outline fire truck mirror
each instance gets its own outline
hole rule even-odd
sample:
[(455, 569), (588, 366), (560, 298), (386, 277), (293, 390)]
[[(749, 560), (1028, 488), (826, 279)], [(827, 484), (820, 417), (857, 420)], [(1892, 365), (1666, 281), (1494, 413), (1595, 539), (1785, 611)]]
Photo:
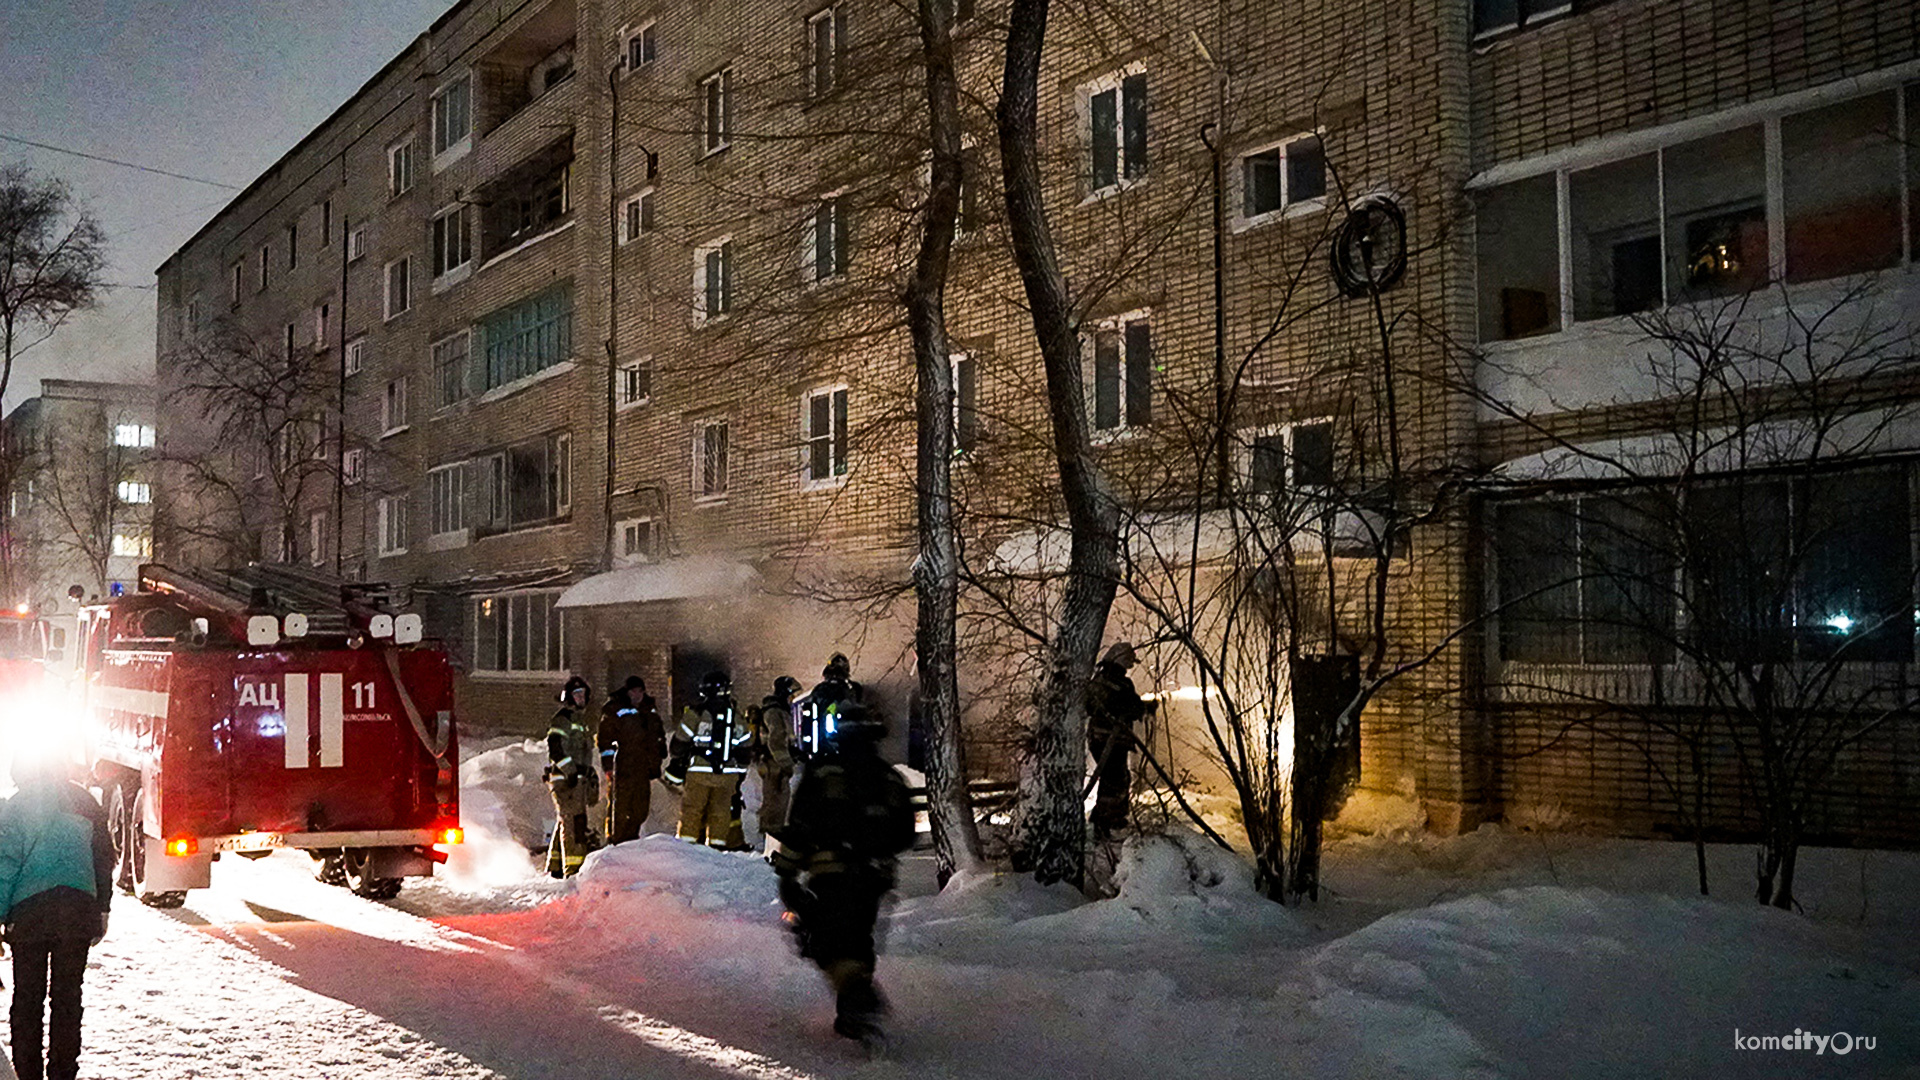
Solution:
[(415, 644), (423, 639), (423, 627), (421, 615), (413, 613), (399, 615), (395, 618), (393, 627), (394, 639), (397, 644)]
[(288, 638), (301, 638), (307, 636), (309, 629), (308, 616), (302, 613), (290, 613), (283, 621), (282, 632)]
[(393, 616), (383, 613), (371, 615), (368, 625), (368, 634), (374, 638), (389, 638), (393, 636), (395, 627)]
[(269, 646), (279, 643), (279, 621), (271, 615), (255, 615), (248, 618), (247, 627), (247, 641), (250, 646)]

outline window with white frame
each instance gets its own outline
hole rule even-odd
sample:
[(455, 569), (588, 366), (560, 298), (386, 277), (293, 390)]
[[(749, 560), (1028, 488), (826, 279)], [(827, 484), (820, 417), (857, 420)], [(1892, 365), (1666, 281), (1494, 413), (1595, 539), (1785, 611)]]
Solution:
[(351, 229), (348, 238), (348, 262), (356, 261), (365, 256), (367, 248), (365, 227)]
[(701, 325), (723, 318), (732, 310), (734, 245), (731, 237), (724, 237), (695, 248), (694, 275), (695, 279), (694, 318), (695, 325)]
[(308, 555), (310, 565), (317, 567), (325, 564), (327, 560), (327, 516), (325, 511), (312, 513), (308, 519)]
[(403, 257), (387, 264), (385, 270), (385, 318), (391, 320), (411, 308), (410, 257)]
[(655, 230), (654, 211), (654, 188), (648, 187), (626, 198), (621, 205), (618, 227), (621, 244), (630, 243)]
[(151, 486), (146, 482), (123, 480), (117, 483), (117, 497), (121, 502), (129, 504), (146, 504), (152, 501)]
[(961, 352), (953, 352), (949, 356), (953, 387), (953, 449), (956, 454), (971, 451), (977, 443), (978, 435), (978, 361), (974, 356)]
[(692, 487), (696, 501), (717, 501), (725, 498), (728, 490), (729, 427), (726, 419), (711, 419), (698, 422), (694, 425)]
[(1744, 107), (1716, 129), (1711, 117), (1693, 121), (1666, 141), (1643, 131), (1613, 155), (1603, 139), (1572, 160), (1543, 160), (1537, 172), (1478, 189), (1476, 199), (1480, 337), (1487, 342), (1565, 330), (1575, 322), (1630, 316), (1659, 307), (1743, 294), (1777, 281), (1805, 282), (1887, 270), (1913, 258), (1905, 249), (1920, 235), (1920, 202), (1901, 192), (1919, 157), (1910, 162), (1920, 92), (1910, 85), (1835, 101), (1824, 95), (1796, 108), (1792, 99), (1772, 110)]
[(1319, 134), (1305, 134), (1246, 153), (1240, 158), (1241, 218), (1245, 221), (1255, 221), (1291, 208), (1323, 205), (1326, 193), (1326, 172), (1324, 152)]
[(657, 48), (656, 27), (653, 22), (649, 22), (628, 32), (625, 43), (625, 61), (627, 72), (635, 72), (654, 63), (657, 59)]
[(151, 533), (145, 529), (129, 527), (115, 530), (111, 540), (111, 553), (113, 557), (147, 559), (152, 557), (153, 550)]
[(399, 141), (389, 146), (387, 150), (389, 173), (389, 197), (396, 197), (405, 193), (413, 188), (414, 180), (413, 151), (413, 134), (410, 132)]
[(1104, 321), (1097, 325), (1091, 336), (1092, 363), (1087, 366), (1089, 380), (1088, 393), (1095, 434), (1110, 434), (1146, 427), (1151, 421), (1151, 397), (1153, 366), (1152, 338), (1149, 319), (1143, 312)]
[(473, 257), (472, 228), (472, 215), (469, 207), (462, 203), (444, 210), (432, 220), (431, 237), (433, 256), (433, 277), (439, 278), (469, 265)]
[(847, 27), (845, 6), (836, 5), (817, 12), (807, 18), (808, 89), (810, 98), (818, 100), (830, 95), (841, 81)]
[(732, 115), (731, 68), (723, 68), (705, 77), (700, 84), (700, 128), (704, 154), (712, 154), (726, 149), (730, 143)]
[(639, 359), (622, 365), (618, 374), (619, 405), (623, 408), (646, 404), (651, 397), (652, 364), (650, 359)]
[(1083, 133), (1088, 150), (1089, 192), (1095, 194), (1111, 190), (1147, 176), (1148, 114), (1147, 76), (1143, 65), (1136, 64), (1081, 87), (1079, 95), (1083, 110)]
[(347, 343), (344, 362), (344, 373), (349, 376), (359, 373), (365, 365), (368, 343), (362, 336)]
[(475, 669), (484, 672), (534, 672), (553, 675), (567, 669), (567, 640), (564, 611), (556, 606), (561, 590), (512, 593), (478, 598), (474, 601), (473, 656)]
[(432, 101), (432, 128), (434, 152), (437, 165), (444, 164), (444, 159), (461, 153), (470, 146), (471, 127), (471, 74), (466, 74), (443, 86), (434, 95)]
[(263, 291), (267, 289), (269, 282), (269, 272), (271, 260), (270, 247), (263, 245), (258, 251), (256, 260), (257, 272), (256, 291)]
[(343, 452), (341, 458), (342, 482), (347, 485), (358, 484), (364, 478), (365, 464), (365, 450), (361, 448), (350, 448)]
[(1334, 423), (1327, 418), (1257, 429), (1248, 436), (1244, 481), (1250, 494), (1283, 498), (1291, 494), (1310, 493), (1331, 489), (1335, 482)]
[(487, 315), (479, 324), (485, 361), (484, 382), (488, 390), (514, 383), (571, 359), (572, 289), (570, 282), (517, 301)]
[(803, 257), (804, 274), (810, 283), (825, 283), (846, 275), (850, 245), (844, 196), (836, 195), (824, 199), (813, 208), (808, 220)]
[(409, 527), (410, 497), (404, 493), (382, 497), (376, 503), (376, 514), (379, 539), (379, 554), (384, 556), (401, 554), (407, 552), (409, 541)]
[(446, 408), (464, 399), (467, 395), (469, 375), (470, 332), (462, 330), (434, 343), (431, 347), (434, 378), (436, 408)]
[(803, 397), (801, 422), (803, 447), (802, 478), (807, 487), (816, 487), (837, 484), (846, 477), (848, 462), (848, 388), (840, 386), (815, 389)]
[(615, 554), (622, 561), (630, 564), (652, 562), (656, 556), (655, 521), (644, 517), (621, 521), (617, 525), (618, 546)]
[(485, 486), (479, 494), (484, 527), (497, 531), (540, 525), (566, 517), (571, 512), (571, 434), (558, 432), (520, 443), (482, 459), (477, 480)]
[(408, 380), (406, 376), (401, 376), (387, 382), (382, 408), (382, 435), (390, 435), (406, 429), (409, 423), (408, 414)]
[(430, 534), (438, 536), (462, 532), (466, 527), (466, 487), (469, 468), (465, 461), (434, 467), (428, 473), (429, 509)]
[(114, 432), (113, 445), (125, 448), (152, 448), (155, 444), (155, 430), (153, 426), (134, 423), (132, 424), (116, 424)]

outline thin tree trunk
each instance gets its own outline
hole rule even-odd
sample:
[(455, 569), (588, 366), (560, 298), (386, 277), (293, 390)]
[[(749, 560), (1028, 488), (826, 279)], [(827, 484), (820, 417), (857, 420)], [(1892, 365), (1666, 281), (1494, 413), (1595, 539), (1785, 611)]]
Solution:
[(1002, 94), (996, 113), (1010, 234), (1046, 374), (1054, 452), (1071, 533), (1071, 548), (1064, 595), (1047, 647), (1047, 663), (1021, 762), (1019, 823), (1013, 851), (1016, 869), (1032, 870), (1039, 882), (1083, 883), (1085, 818), (1079, 794), (1085, 759), (1085, 692), (1117, 586), (1118, 512), (1106, 481), (1091, 454), (1078, 335), (1045, 210), (1037, 136), (1038, 83), (1048, 18), (1048, 0), (1014, 0), (1010, 11)]
[(958, 569), (952, 496), (953, 418), (954, 389), (944, 317), (944, 295), (960, 202), (962, 150), (948, 0), (920, 0), (920, 23), (932, 152), (931, 177), (923, 235), (913, 275), (904, 294), (917, 368), (917, 501), (920, 551), (914, 574), (918, 603), (916, 642), (922, 717), (927, 726), (927, 790), (938, 877), (943, 885), (954, 872), (982, 865), (980, 844), (967, 785), (956, 674)]

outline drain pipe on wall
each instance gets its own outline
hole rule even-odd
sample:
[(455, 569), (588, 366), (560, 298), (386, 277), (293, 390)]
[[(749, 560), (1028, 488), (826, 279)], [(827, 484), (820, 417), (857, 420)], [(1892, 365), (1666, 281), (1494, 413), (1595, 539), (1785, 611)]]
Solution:
[(603, 503), (603, 550), (599, 562), (603, 571), (612, 569), (614, 562), (615, 527), (613, 509), (615, 489), (618, 358), (618, 286), (617, 259), (620, 230), (623, 224), (619, 210), (619, 179), (620, 105), (617, 84), (624, 62), (624, 57), (607, 72), (610, 106), (608, 195), (609, 261), (607, 270), (608, 298), (607, 367), (605, 389), (605, 457)]

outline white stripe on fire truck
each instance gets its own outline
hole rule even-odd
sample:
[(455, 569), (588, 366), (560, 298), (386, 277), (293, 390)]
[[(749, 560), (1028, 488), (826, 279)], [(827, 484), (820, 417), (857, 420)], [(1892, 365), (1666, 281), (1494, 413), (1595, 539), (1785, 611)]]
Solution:
[(284, 677), (285, 767), (289, 769), (303, 769), (309, 767), (309, 712), (308, 675), (304, 673), (289, 673)]
[(319, 678), (320, 744), (320, 767), (339, 767), (343, 766), (344, 710), (343, 703), (344, 675), (340, 673), (322, 673)]
[(121, 687), (99, 686), (90, 691), (100, 707), (165, 719), (168, 714), (168, 695), (165, 691), (144, 690)]

